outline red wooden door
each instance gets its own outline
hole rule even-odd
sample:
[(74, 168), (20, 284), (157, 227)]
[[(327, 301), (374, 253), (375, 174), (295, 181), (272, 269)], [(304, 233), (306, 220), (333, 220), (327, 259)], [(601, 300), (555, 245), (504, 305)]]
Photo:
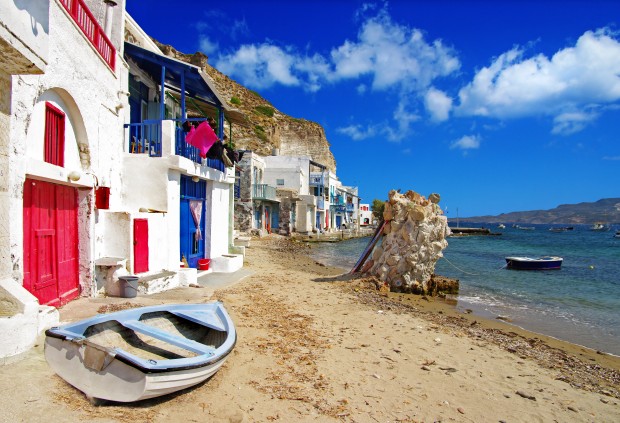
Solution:
[(148, 219), (134, 219), (134, 273), (138, 273), (147, 272), (149, 269), (149, 256), (148, 233)]
[(79, 295), (77, 217), (77, 191), (73, 188), (27, 179), (24, 186), (23, 226), (24, 240), (24, 287), (36, 297), (41, 304), (61, 306)]

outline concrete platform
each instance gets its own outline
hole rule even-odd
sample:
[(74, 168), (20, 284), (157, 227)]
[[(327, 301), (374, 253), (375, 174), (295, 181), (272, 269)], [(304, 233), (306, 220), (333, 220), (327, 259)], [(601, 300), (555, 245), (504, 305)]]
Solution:
[(233, 285), (238, 282), (254, 273), (253, 271), (243, 268), (231, 273), (223, 273), (209, 272), (199, 273), (197, 280), (198, 284), (206, 288), (217, 289)]

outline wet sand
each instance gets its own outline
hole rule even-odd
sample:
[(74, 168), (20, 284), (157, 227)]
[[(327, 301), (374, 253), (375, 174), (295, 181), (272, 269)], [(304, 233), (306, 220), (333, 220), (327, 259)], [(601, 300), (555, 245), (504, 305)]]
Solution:
[(373, 280), (365, 278), (352, 279), (337, 269), (326, 267), (312, 261), (303, 245), (276, 237), (253, 241), (247, 252), (245, 267), (255, 272), (234, 285), (215, 290), (208, 287), (175, 289), (164, 293), (132, 299), (110, 298), (76, 300), (61, 309), (61, 320), (70, 321), (129, 306), (222, 300), (238, 329), (238, 343), (223, 368), (207, 382), (173, 395), (131, 404), (109, 403), (99, 407), (91, 405), (82, 394), (54, 374), (43, 360), (42, 341), (19, 362), (0, 368), (0, 388), (5, 393), (0, 400), (0, 422), (83, 421), (162, 422), (166, 421), (227, 422), (311, 421), (324, 422), (427, 422), (444, 421), (467, 422), (605, 422), (620, 421), (620, 359), (513, 327), (503, 321), (487, 320), (457, 311), (452, 305), (440, 299), (398, 295), (377, 291)]

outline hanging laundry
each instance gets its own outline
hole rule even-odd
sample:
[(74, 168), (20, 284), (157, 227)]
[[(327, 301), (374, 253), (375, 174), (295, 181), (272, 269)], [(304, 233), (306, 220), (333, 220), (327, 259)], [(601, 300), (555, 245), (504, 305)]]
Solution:
[(193, 218), (196, 230), (194, 236), (196, 241), (202, 240), (202, 235), (200, 225), (201, 221), (203, 201), (201, 200), (190, 200), (190, 208), (191, 214)]
[(212, 159), (217, 159), (222, 160), (222, 156), (224, 153), (224, 147), (223, 143), (219, 142), (215, 142), (212, 146), (207, 153), (206, 157)]
[(209, 150), (218, 139), (217, 135), (215, 133), (209, 124), (203, 121), (196, 129), (192, 127), (186, 135), (185, 139), (187, 143), (197, 148), (200, 152), (200, 156), (204, 158), (207, 157), (207, 153)]

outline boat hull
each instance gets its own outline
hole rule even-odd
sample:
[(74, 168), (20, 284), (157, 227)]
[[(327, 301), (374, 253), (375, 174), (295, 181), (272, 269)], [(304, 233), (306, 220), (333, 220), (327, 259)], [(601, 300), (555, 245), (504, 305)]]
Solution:
[(558, 257), (540, 258), (536, 259), (525, 257), (506, 257), (506, 265), (507, 269), (518, 270), (560, 270), (563, 260), (563, 259)]
[(81, 391), (87, 396), (93, 398), (121, 402), (132, 402), (168, 394), (193, 386), (202, 382), (215, 374), (224, 363), (226, 358), (205, 366), (192, 369), (157, 373), (146, 373), (117, 359), (113, 359), (107, 367), (100, 371), (89, 368), (84, 362), (85, 348), (71, 341), (47, 337), (45, 345), (45, 358), (52, 370), (70, 384)]
[[(47, 330), (45, 344), (45, 358), (51, 368), (62, 378), (90, 398), (122, 402), (131, 402), (160, 396), (191, 387), (205, 381), (221, 368), (236, 342), (236, 332), (229, 317), (221, 305), (181, 305), (177, 314), (169, 313), (169, 306), (146, 307), (128, 312), (112, 313), (61, 327)], [(167, 322), (162, 315), (171, 320), (172, 324), (164, 325), (161, 321)], [(93, 329), (104, 327), (99, 333)], [(121, 346), (111, 348), (111, 343)], [(157, 316), (150, 321), (148, 316)], [(154, 325), (155, 319), (160, 326)]]

